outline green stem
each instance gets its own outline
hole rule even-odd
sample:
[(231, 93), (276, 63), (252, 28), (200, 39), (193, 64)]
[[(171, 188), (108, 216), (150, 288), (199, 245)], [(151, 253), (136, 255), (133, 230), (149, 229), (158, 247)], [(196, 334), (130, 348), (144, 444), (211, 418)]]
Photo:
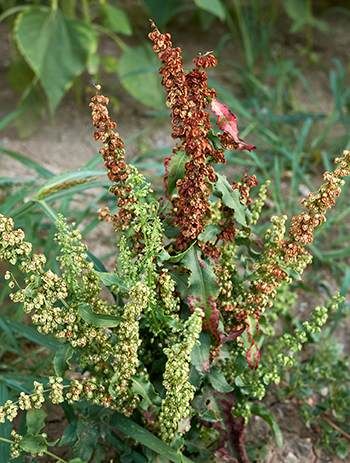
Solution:
[(44, 451), (44, 454), (53, 458), (57, 461), (61, 463), (68, 463), (68, 461), (63, 459), (49, 451)]
[(54, 210), (43, 200), (33, 200), (40, 205), (45, 212), (47, 216), (53, 220), (56, 223), (58, 217), (57, 216)]
[(127, 44), (115, 34), (102, 26), (101, 26), (97, 24), (93, 24), (93, 27), (98, 31), (96, 32), (102, 33), (106, 35), (117, 44), (120, 49), (123, 50), (127, 49)]
[(14, 442), (14, 441), (7, 439), (3, 437), (0, 437), (0, 442), (8, 443), (9, 444), (13, 444)]
[(91, 23), (91, 15), (90, 11), (89, 2), (88, 0), (82, 0), (82, 6), (83, 14), (85, 22), (90, 23)]

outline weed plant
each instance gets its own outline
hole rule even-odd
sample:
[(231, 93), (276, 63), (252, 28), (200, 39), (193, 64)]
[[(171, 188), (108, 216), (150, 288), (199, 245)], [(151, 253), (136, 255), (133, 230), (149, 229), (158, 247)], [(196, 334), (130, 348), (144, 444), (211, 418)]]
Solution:
[[(2, 461), (46, 455), (52, 461), (76, 463), (109, 461), (112, 457), (125, 461), (216, 461), (250, 461), (244, 442), (246, 426), (253, 415), (259, 416), (269, 424), (278, 445), (282, 445), (282, 434), (272, 413), (262, 401), (271, 385), (292, 377), (286, 392), (301, 398), (301, 388), (317, 370), (322, 385), (328, 368), (339, 367), (339, 359), (324, 365), (325, 371), (318, 370), (319, 349), (327, 351), (327, 343), (315, 347), (315, 358), (306, 368), (300, 361), (299, 353), (304, 345), (317, 340), (328, 318), (333, 322), (344, 313), (344, 297), (336, 292), (324, 305), (315, 307), (306, 320), (296, 320), (281, 333), (276, 330), (293, 308), (305, 268), (311, 263), (315, 230), (327, 226), (326, 215), (338, 199), (346, 176), (350, 175), (350, 152), (346, 150), (324, 174), (319, 188), (302, 199), (303, 210), (288, 217), (283, 214), (272, 216), (266, 231), (257, 225), (268, 195), (269, 181), (260, 185), (253, 174), (228, 179), (225, 172), (226, 155), (242, 160), (256, 149), (239, 136), (236, 117), (208, 85), (206, 70), (217, 65), (213, 53), (196, 56), (192, 70), (184, 72), (181, 49), (172, 46), (170, 34), (161, 34), (154, 24), (150, 36), (154, 51), (162, 63), (161, 74), (172, 119), (172, 134), (177, 143), (171, 156), (166, 158), (163, 197), (156, 195), (148, 181), (136, 167), (126, 162), (124, 144), (108, 111), (108, 99), (97, 91), (90, 104), (95, 132), (108, 177), (95, 168), (95, 160), (80, 171), (58, 176), (10, 151), (8, 155), (25, 162), (47, 181), (33, 192), (31, 181), (20, 189), (21, 197), (29, 191), (30, 199), (16, 209), (7, 199), (0, 218), (0, 254), (4, 276), (2, 298), (8, 309), (25, 313), (33, 327), (10, 317), (1, 319), (3, 335), (12, 346), (6, 351), (1, 387)], [(115, 268), (110, 272), (88, 251), (77, 225), (69, 222), (62, 212), (72, 212), (67, 200), (70, 195), (101, 184), (108, 187), (115, 201), (111, 208), (102, 207), (98, 214), (114, 229), (117, 249)], [(37, 205), (55, 222), (56, 232), (36, 236), (33, 245), (25, 236), (26, 222), (18, 229), (10, 215), (19, 220), (38, 210)], [(46, 371), (23, 359), (23, 377), (9, 371), (11, 355), (44, 354)], [(50, 415), (59, 412), (63, 429), (58, 439), (50, 435)], [(336, 403), (335, 383), (329, 386), (328, 405), (346, 415), (345, 405)], [(325, 414), (324, 421), (340, 434), (339, 445), (344, 447), (344, 429)], [(24, 345), (13, 332), (46, 348), (41, 352)], [(61, 214), (57, 214), (49, 202), (62, 200)], [(39, 250), (49, 239), (51, 249), (47, 256)], [(304, 407), (304, 413), (311, 424), (314, 411)], [(78, 211), (76, 221), (81, 223), (85, 213)], [(84, 225), (86, 231), (95, 225), (93, 221)], [(216, 119), (217, 128), (211, 123), (210, 112)]]

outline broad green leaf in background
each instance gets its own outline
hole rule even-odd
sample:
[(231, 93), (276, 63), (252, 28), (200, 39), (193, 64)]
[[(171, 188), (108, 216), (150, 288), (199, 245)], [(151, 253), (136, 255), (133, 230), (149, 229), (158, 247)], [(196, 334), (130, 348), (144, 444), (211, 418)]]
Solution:
[(33, 6), (19, 14), (16, 21), (14, 34), (18, 48), (40, 81), (47, 96), (50, 109), (53, 112), (66, 92), (72, 84), (74, 79), (81, 74), (86, 66), (89, 56), (97, 50), (97, 40), (95, 32), (90, 25), (84, 22), (65, 18), (59, 9), (51, 9)]
[(205, 304), (207, 304), (209, 297), (213, 297), (217, 296), (219, 289), (216, 281), (216, 277), (212, 267), (210, 265), (209, 261), (202, 259), (200, 255), (201, 253), (197, 246), (192, 246), (189, 251), (184, 256), (181, 262), (183, 263), (184, 267), (190, 271), (188, 282), (188, 290), (190, 294), (197, 297)]
[(128, 47), (124, 50), (119, 62), (118, 73), (121, 83), (130, 94), (136, 99), (145, 105), (155, 109), (160, 109), (164, 107), (164, 98), (158, 76), (158, 71), (159, 65), (158, 61), (150, 47), (138, 46), (140, 47)]
[(221, 20), (224, 21), (226, 17), (226, 11), (224, 6), (221, 1), (222, 0), (194, 0), (196, 6), (216, 16)]
[(181, 0), (144, 0), (145, 4), (146, 4), (151, 16), (150, 16), (156, 23), (159, 27), (165, 25), (171, 18), (175, 16), (183, 9), (185, 2)]
[(126, 35), (132, 35), (132, 29), (127, 15), (124, 10), (121, 9), (107, 3), (103, 2), (101, 5), (101, 9), (103, 16), (103, 22), (105, 27), (110, 30), (114, 32), (119, 33)]
[(226, 206), (234, 210), (235, 212), (234, 218), (235, 218), (237, 222), (244, 226), (247, 225), (244, 206), (240, 203), (240, 194), (238, 190), (233, 190), (226, 177), (217, 173), (217, 181), (215, 187), (216, 192), (220, 193), (222, 197), (222, 200)]

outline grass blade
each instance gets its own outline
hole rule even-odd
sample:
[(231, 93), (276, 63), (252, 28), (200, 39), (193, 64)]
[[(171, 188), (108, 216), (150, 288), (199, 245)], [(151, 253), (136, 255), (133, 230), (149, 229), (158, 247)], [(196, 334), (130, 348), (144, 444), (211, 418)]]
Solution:
[(42, 166), (38, 163), (20, 153), (10, 150), (0, 146), (0, 152), (13, 159), (19, 162), (30, 169), (36, 171), (41, 177), (46, 178), (51, 178), (54, 174), (49, 170)]

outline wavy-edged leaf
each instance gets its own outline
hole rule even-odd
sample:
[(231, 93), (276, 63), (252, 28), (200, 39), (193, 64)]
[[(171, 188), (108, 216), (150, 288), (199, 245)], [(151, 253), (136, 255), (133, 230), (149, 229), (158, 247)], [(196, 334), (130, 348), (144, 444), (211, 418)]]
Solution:
[(233, 387), (228, 383), (222, 371), (217, 367), (213, 367), (210, 372), (208, 376), (209, 381), (213, 388), (218, 391), (223, 393), (227, 393), (233, 391)]
[(159, 396), (156, 392), (151, 382), (147, 381), (142, 377), (134, 377), (132, 380), (132, 389), (134, 394), (142, 397), (142, 401), (140, 403), (141, 408), (145, 411), (151, 406), (156, 404), (160, 405), (161, 400)]
[(114, 316), (102, 314), (98, 314), (94, 312), (88, 304), (82, 303), (78, 305), (78, 312), (82, 319), (91, 325), (101, 328), (110, 328), (118, 326), (120, 322), (120, 319)]
[(208, 260), (201, 257), (201, 252), (198, 247), (193, 245), (184, 256), (181, 261), (185, 268), (190, 271), (188, 282), (188, 290), (191, 295), (197, 297), (202, 303), (207, 304), (209, 298), (217, 296), (219, 289), (214, 271)]
[(222, 198), (222, 200), (227, 207), (234, 210), (235, 214), (234, 216), (237, 222), (245, 227), (247, 225), (246, 216), (246, 211), (245, 207), (241, 204), (240, 199), (240, 194), (238, 190), (233, 190), (225, 175), (217, 174), (217, 181), (215, 185), (215, 189), (216, 193), (219, 193)]

